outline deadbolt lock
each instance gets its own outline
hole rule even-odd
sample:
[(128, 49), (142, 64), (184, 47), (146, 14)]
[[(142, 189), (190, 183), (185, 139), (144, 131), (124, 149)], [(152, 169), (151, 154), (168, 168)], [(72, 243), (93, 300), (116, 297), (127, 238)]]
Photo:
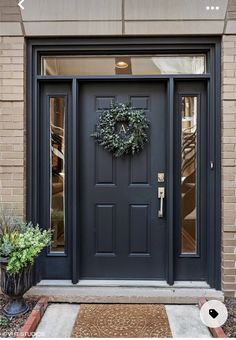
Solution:
[(165, 180), (165, 173), (161, 172), (157, 174), (157, 179), (158, 183), (163, 183)]

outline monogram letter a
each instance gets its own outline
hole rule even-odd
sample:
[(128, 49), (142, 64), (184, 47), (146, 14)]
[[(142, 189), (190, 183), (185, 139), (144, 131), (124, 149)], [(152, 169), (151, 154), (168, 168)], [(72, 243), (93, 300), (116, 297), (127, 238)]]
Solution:
[(126, 130), (124, 124), (122, 124), (120, 129), (119, 133), (123, 133), (126, 134)]

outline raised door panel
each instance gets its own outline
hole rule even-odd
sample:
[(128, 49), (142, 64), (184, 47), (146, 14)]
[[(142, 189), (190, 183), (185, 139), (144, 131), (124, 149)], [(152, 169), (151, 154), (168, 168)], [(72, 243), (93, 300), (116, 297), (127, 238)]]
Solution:
[[(80, 86), (79, 100), (80, 104), (79, 110), (81, 114), (80, 127), (80, 141), (78, 151), (80, 155), (80, 184), (81, 194), (80, 205), (81, 227), (80, 237), (81, 249), (81, 258), (80, 277), (86, 279), (98, 278), (115, 279), (133, 279), (138, 278), (149, 279), (156, 278), (163, 279), (165, 275), (165, 259), (164, 255), (165, 233), (165, 219), (159, 221), (157, 215), (158, 209), (156, 172), (160, 171), (165, 172), (165, 144), (166, 88), (164, 83), (154, 84), (150, 82), (142, 83), (97, 81)], [(110, 107), (110, 104), (115, 101), (122, 103), (129, 103), (137, 110), (144, 110), (147, 117), (150, 122), (149, 140), (138, 154), (115, 157), (101, 146), (91, 137), (102, 111)]]

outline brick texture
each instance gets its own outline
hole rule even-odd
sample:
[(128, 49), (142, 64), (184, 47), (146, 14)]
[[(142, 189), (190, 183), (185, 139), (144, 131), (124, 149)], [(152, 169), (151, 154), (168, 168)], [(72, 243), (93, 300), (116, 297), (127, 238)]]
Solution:
[(25, 130), (24, 101), (24, 37), (0, 37), (0, 189), (1, 193), (0, 198), (0, 203), (14, 210), (16, 215), (20, 217), (24, 217), (25, 207), (25, 146), (24, 142)]
[(20, 9), (17, 5), (17, 4), (16, 0), (1, 0), (0, 3), (0, 22), (17, 22), (21, 21)]
[[(224, 35), (222, 42), (222, 175), (222, 247), (222, 287), (226, 296), (236, 296), (236, 211), (236, 94), (236, 39), (236, 35)], [(233, 9), (231, 0), (230, 5), (231, 10)]]
[(232, 20), (236, 19), (236, 0), (228, 0), (228, 3), (226, 16), (228, 20), (234, 19)]
[(32, 311), (24, 324), (20, 330), (18, 334), (16, 334), (16, 338), (31, 338), (37, 327), (47, 307), (48, 303), (48, 298), (46, 297), (41, 297), (38, 301), (36, 305)]

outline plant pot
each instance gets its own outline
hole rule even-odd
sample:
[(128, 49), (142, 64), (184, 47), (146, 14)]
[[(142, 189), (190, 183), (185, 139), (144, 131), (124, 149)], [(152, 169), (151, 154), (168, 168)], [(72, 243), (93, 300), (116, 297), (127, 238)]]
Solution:
[(23, 297), (24, 294), (31, 288), (32, 284), (32, 264), (25, 267), (18, 273), (13, 275), (8, 273), (6, 269), (8, 263), (1, 260), (0, 258), (1, 268), (1, 288), (3, 293), (8, 296), (10, 300), (7, 304), (3, 309), (3, 314), (7, 316), (15, 316), (26, 313), (29, 309)]

